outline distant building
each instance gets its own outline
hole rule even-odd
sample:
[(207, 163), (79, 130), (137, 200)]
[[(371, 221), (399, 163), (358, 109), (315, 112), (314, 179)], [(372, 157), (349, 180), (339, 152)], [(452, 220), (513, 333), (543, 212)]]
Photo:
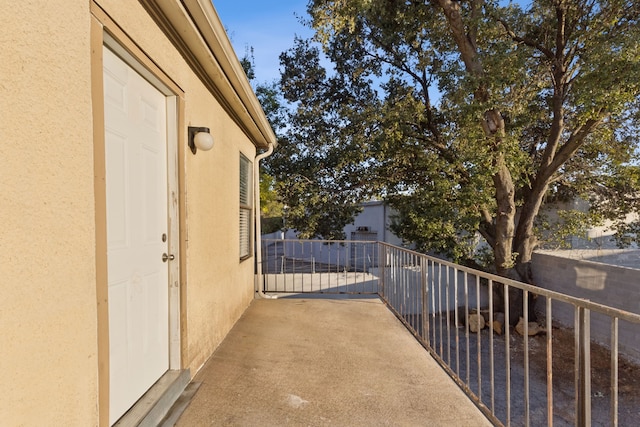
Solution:
[(355, 217), (353, 222), (345, 226), (344, 230), (347, 240), (379, 241), (399, 246), (403, 243), (402, 239), (390, 231), (391, 217), (395, 212), (385, 201), (370, 201), (362, 204), (363, 211)]
[[(363, 210), (357, 215), (351, 223), (346, 225), (343, 230), (346, 240), (356, 241), (379, 241), (399, 246), (403, 246), (403, 240), (399, 237), (390, 231), (391, 217), (395, 212), (390, 206), (383, 201), (372, 201), (362, 203)], [(263, 239), (299, 239), (296, 230), (286, 229), (287, 230), (263, 235)]]
[[(615, 237), (616, 232), (611, 227), (615, 224), (611, 221), (606, 221), (603, 225), (592, 227), (587, 230), (583, 235), (573, 235), (568, 237), (564, 243), (564, 247), (559, 249), (618, 249)], [(546, 215), (551, 222), (561, 221), (558, 211), (576, 211), (586, 213), (589, 208), (589, 202), (580, 199), (567, 202), (555, 203), (543, 209), (541, 214)], [(629, 223), (640, 220), (637, 214), (628, 214), (625, 221)], [(551, 244), (543, 245), (543, 249), (557, 249)], [(637, 245), (632, 244), (630, 248), (637, 248)]]

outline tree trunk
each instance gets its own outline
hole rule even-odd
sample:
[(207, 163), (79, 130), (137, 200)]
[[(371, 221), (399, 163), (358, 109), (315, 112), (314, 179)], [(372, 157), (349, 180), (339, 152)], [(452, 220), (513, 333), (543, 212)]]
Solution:
[(541, 181), (536, 181), (533, 188), (526, 198), (520, 213), (516, 233), (514, 245), (517, 254), (515, 266), (521, 281), (526, 283), (533, 284), (533, 279), (531, 269), (531, 265), (532, 255), (537, 245), (537, 239), (534, 232), (534, 222), (539, 212), (545, 194), (548, 188), (548, 178)]
[(509, 170), (504, 163), (504, 159), (502, 154), (498, 154), (496, 161), (496, 166), (498, 170), (493, 177), (497, 207), (495, 218), (495, 244), (493, 249), (494, 253), (496, 272), (500, 275), (506, 277), (510, 277), (514, 264), (512, 248), (515, 228), (515, 214), (514, 187)]
[[(493, 177), (497, 207), (495, 218), (495, 230), (494, 261), (497, 274), (513, 280), (522, 281), (513, 253), (515, 224), (515, 213), (514, 186), (509, 172), (505, 164), (501, 153), (496, 161), (498, 170)], [(514, 327), (523, 315), (523, 292), (517, 288), (509, 287), (509, 304), (508, 308), (510, 324)], [(503, 300), (496, 302), (495, 310), (499, 312), (507, 312), (503, 287), (499, 285), (497, 289), (498, 296)]]
[[(502, 148), (502, 144), (505, 132), (505, 123), (499, 110), (492, 109), (486, 111), (480, 123), (495, 156), (494, 165), (496, 171), (493, 176), (497, 209), (495, 213), (495, 219), (493, 247), (496, 271), (498, 275), (515, 280), (522, 280), (515, 266), (515, 260), (513, 254), (515, 231), (515, 190), (511, 174), (506, 164)], [(474, 92), (475, 100), (484, 103), (490, 99), (488, 89), (482, 82), (484, 71), (481, 61), (478, 55), (476, 43), (477, 23), (464, 24), (461, 14), (461, 6), (456, 0), (437, 0), (444, 13), (453, 38), (456, 43), (467, 72), (479, 79), (479, 83)], [(510, 287), (509, 298), (510, 323), (516, 324), (523, 312), (522, 291)], [(472, 16), (480, 13), (483, 0), (471, 0)], [(502, 311), (506, 309), (502, 304)]]

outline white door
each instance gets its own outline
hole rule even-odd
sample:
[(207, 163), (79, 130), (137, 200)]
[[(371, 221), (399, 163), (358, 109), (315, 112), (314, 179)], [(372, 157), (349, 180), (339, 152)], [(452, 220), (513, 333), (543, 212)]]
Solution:
[(167, 101), (165, 96), (105, 46), (104, 54), (105, 137), (107, 224), (108, 292), (110, 356), (110, 424), (116, 421), (169, 369), (168, 263), (163, 261), (163, 254), (167, 253), (168, 212), (167, 187)]

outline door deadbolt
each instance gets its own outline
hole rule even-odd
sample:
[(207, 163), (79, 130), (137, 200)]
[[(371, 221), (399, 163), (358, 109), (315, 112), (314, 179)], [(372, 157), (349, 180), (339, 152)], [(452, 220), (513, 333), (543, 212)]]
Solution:
[(165, 262), (176, 259), (175, 258), (175, 255), (173, 254), (168, 255), (165, 253), (163, 253), (162, 257), (162, 261)]

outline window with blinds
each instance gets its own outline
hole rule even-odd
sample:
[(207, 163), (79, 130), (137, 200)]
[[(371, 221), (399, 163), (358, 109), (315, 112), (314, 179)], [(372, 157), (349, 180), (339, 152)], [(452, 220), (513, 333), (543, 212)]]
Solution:
[(245, 259), (251, 257), (251, 229), (252, 207), (252, 170), (251, 163), (248, 158), (240, 153), (240, 175), (239, 180), (240, 186), (239, 215), (240, 259)]

